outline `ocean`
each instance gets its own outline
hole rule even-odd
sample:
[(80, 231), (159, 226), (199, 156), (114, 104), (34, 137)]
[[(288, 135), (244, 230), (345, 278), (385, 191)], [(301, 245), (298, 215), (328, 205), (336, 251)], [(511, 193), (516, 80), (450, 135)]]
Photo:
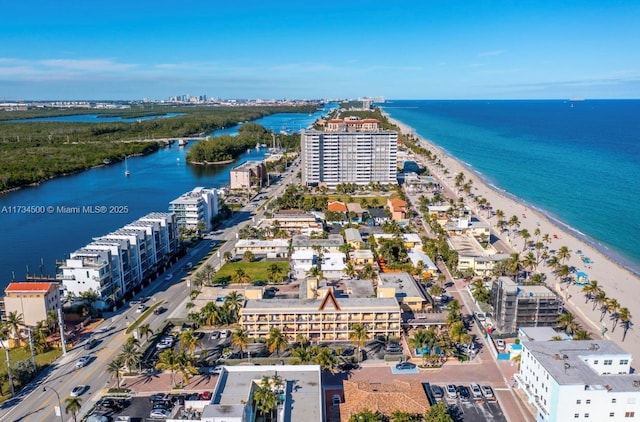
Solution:
[(640, 140), (640, 100), (585, 100), (441, 101), (393, 100), (379, 105), (392, 117), (412, 127), (418, 134), (444, 149), (491, 185), (538, 209), (562, 226), (571, 230), (626, 267), (640, 274)]

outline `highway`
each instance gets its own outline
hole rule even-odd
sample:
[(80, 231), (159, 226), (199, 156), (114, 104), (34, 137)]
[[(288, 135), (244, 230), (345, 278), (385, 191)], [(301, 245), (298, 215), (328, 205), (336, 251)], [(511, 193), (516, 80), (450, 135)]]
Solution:
[[(86, 339), (52, 364), (50, 368), (15, 397), (0, 405), (0, 421), (39, 422), (73, 421), (72, 415), (64, 413), (65, 401), (75, 386), (83, 384), (90, 387), (81, 397), (83, 405), (78, 415), (78, 420), (88, 412), (99, 398), (112, 377), (104, 368), (116, 357), (127, 338), (126, 328), (141, 315), (136, 312), (137, 305), (125, 305), (113, 314), (109, 314), (96, 330), (94, 336), (99, 342), (94, 348), (88, 351), (84, 349)], [(222, 264), (225, 252), (230, 251), (233, 255), (237, 231), (247, 225), (259, 220), (264, 214), (264, 203), (270, 199), (280, 196), (288, 184), (293, 183), (298, 168), (293, 164), (279, 182), (263, 189), (260, 195), (265, 199), (245, 206), (228, 220), (216, 232), (207, 234), (201, 242), (133, 299), (149, 298), (145, 304), (151, 306), (159, 301), (163, 301), (162, 306), (168, 310), (159, 315), (150, 314), (144, 321), (154, 330), (161, 326), (167, 318), (181, 318), (187, 315), (186, 305), (190, 288), (187, 285), (188, 274), (186, 266), (187, 262), (199, 263), (217, 243), (225, 242), (203, 265), (209, 264), (218, 270)], [(76, 367), (77, 360), (84, 355), (90, 355), (94, 358), (83, 368)], [(54, 410), (58, 403), (57, 391), (62, 405), (62, 419)]]

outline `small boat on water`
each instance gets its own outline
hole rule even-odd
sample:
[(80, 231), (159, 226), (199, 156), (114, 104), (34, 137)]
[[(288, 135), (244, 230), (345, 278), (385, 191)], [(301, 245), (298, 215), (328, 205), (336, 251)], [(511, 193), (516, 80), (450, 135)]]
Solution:
[(106, 165), (111, 164), (111, 160), (109, 158), (105, 158), (103, 161), (103, 165), (104, 164)]
[(125, 158), (125, 176), (130, 176), (130, 172), (128, 168), (127, 157), (126, 155)]
[(188, 141), (184, 139), (180, 139), (179, 141), (178, 139), (178, 145), (181, 146), (186, 146), (188, 143)]

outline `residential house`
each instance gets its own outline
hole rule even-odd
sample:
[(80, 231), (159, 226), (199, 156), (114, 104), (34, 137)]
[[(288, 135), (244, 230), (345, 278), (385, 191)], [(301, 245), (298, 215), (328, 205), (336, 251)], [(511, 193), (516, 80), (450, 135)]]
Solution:
[(57, 312), (61, 307), (60, 283), (56, 282), (10, 282), (4, 292), (4, 305), (6, 314), (14, 312), (18, 315), (22, 315), (23, 323), (27, 326), (36, 326), (38, 322), (47, 320), (49, 311), (53, 311)]
[(407, 214), (409, 210), (407, 202), (399, 198), (391, 198), (387, 200), (387, 206), (389, 209), (391, 216), (391, 220), (399, 222), (406, 222), (407, 218)]
[(363, 246), (363, 242), (362, 237), (358, 229), (354, 228), (348, 228), (344, 230), (346, 243), (347, 243), (354, 249), (361, 249)]

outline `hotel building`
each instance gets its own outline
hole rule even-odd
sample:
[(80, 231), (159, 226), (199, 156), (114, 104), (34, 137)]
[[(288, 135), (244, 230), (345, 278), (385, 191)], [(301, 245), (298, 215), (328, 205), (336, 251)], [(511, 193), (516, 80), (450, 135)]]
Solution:
[(640, 376), (631, 372), (631, 354), (626, 352), (615, 343), (607, 340), (586, 340), (584, 341), (522, 341), (522, 351), (519, 371), (515, 376), (519, 387), (525, 394), (536, 410), (536, 422), (565, 421), (627, 421), (636, 419), (636, 412), (640, 418)]
[(268, 175), (266, 165), (263, 161), (248, 161), (235, 167), (230, 172), (230, 189), (234, 190), (249, 189), (256, 186), (262, 187), (268, 180)]
[(205, 231), (210, 231), (212, 228), (212, 219), (219, 213), (219, 204), (217, 191), (214, 189), (206, 189), (203, 187), (197, 187), (191, 191), (186, 193), (176, 199), (170, 202), (169, 211), (176, 214), (178, 229), (187, 229), (194, 230), (198, 229), (198, 224), (202, 222)]
[(396, 132), (380, 130), (379, 123), (376, 119), (353, 120), (330, 120), (325, 131), (310, 130), (301, 132), (301, 144), (302, 184), (310, 186), (325, 185), (331, 189), (342, 183), (354, 183), (360, 185), (366, 185), (372, 182), (387, 184), (396, 183), (397, 165), (397, 142), (398, 136)]

